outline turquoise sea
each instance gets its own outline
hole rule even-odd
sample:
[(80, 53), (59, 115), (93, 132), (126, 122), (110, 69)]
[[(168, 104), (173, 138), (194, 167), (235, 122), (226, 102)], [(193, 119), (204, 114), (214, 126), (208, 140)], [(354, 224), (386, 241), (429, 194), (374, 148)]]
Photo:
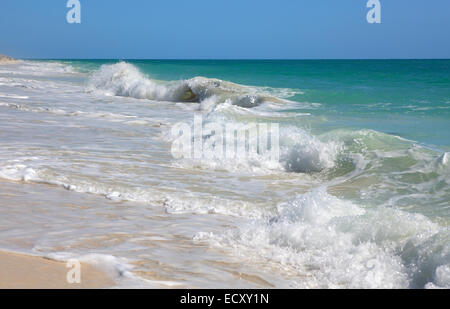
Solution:
[[(182, 80), (200, 76), (230, 81), (243, 85), (262, 86), (277, 88), (291, 88), (301, 92), (288, 99), (299, 102), (320, 103), (320, 107), (310, 112), (315, 116), (327, 118), (322, 125), (331, 128), (347, 127), (352, 128), (368, 128), (414, 140), (422, 143), (449, 149), (450, 137), (444, 132), (450, 132), (450, 60), (234, 60), (133, 60), (128, 62), (134, 65), (151, 78), (162, 80)], [(102, 64), (115, 62), (110, 60), (82, 61), (66, 61), (83, 72), (98, 69)], [(321, 130), (321, 125), (317, 124), (314, 129)], [(298, 110), (286, 110), (293, 113)]]
[[(114, 275), (118, 286), (186, 287), (353, 288), (450, 288), (450, 60), (25, 60), (18, 63), (0, 66), (0, 222), (0, 248), (63, 259), (75, 257), (91, 263), (106, 265), (105, 269)], [(204, 125), (219, 124), (275, 123), (279, 125), (279, 157), (276, 161), (260, 153), (242, 158), (177, 158), (173, 156), (173, 127), (177, 124), (195, 125), (194, 115), (202, 117)], [(211, 143), (212, 135), (192, 136), (193, 143)]]

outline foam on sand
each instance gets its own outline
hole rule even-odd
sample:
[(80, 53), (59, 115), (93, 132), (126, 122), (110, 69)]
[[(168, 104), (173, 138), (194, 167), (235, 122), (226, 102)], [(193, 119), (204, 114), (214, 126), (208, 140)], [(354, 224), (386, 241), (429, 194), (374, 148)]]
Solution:
[(244, 259), (264, 265), (271, 263), (282, 265), (287, 274), (297, 278), (290, 287), (311, 288), (408, 288), (439, 287), (448, 288), (450, 284), (448, 273), (449, 252), (448, 231), (421, 215), (388, 208), (365, 209), (348, 201), (339, 199), (330, 195), (322, 188), (300, 196), (290, 201), (279, 205), (277, 215), (269, 219), (255, 220), (247, 225), (220, 235), (201, 233), (197, 234), (196, 240), (205, 241)]
[(69, 284), (66, 279), (69, 268), (66, 267), (66, 263), (41, 257), (20, 254), (0, 251), (0, 289), (71, 289), (104, 288), (111, 287), (115, 284), (110, 277), (103, 272), (98, 270), (86, 262), (81, 264), (82, 279), (80, 284)]

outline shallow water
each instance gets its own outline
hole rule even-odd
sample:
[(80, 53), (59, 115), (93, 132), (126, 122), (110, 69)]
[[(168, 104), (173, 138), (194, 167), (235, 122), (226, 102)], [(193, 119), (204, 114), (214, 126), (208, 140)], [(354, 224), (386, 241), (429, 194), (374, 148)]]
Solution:
[[(0, 248), (64, 259), (78, 257), (102, 267), (116, 277), (119, 286), (182, 287), (216, 287), (397, 288), (450, 287), (450, 235), (448, 227), (450, 214), (450, 126), (450, 60), (434, 61), (133, 61), (129, 62), (93, 61), (30, 61), (0, 66), (0, 155)], [(280, 132), (280, 159), (275, 161), (263, 155), (232, 159), (175, 159), (171, 153), (171, 127), (178, 122), (194, 123), (194, 115), (201, 115), (206, 123), (237, 124), (252, 122), (278, 123)]]

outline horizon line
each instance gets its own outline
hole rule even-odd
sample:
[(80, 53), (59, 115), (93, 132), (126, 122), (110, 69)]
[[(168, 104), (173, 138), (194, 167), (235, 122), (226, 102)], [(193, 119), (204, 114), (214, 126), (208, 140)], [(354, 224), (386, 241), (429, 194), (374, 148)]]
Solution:
[(143, 60), (166, 61), (244, 61), (242, 60), (251, 61), (315, 61), (332, 60), (330, 61), (343, 60), (450, 60), (450, 56), (449, 58), (121, 58), (123, 57), (115, 58), (72, 58), (68, 57), (60, 58), (48, 58), (40, 57), (36, 58), (28, 57), (22, 58), (14, 58), (20, 60)]

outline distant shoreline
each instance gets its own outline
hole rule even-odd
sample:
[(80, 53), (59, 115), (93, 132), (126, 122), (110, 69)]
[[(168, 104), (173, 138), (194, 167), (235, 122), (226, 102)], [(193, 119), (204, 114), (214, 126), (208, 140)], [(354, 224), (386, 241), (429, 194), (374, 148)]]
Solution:
[(11, 57), (4, 55), (0, 54), (0, 64), (6, 64), (15, 63), (19, 61)]

